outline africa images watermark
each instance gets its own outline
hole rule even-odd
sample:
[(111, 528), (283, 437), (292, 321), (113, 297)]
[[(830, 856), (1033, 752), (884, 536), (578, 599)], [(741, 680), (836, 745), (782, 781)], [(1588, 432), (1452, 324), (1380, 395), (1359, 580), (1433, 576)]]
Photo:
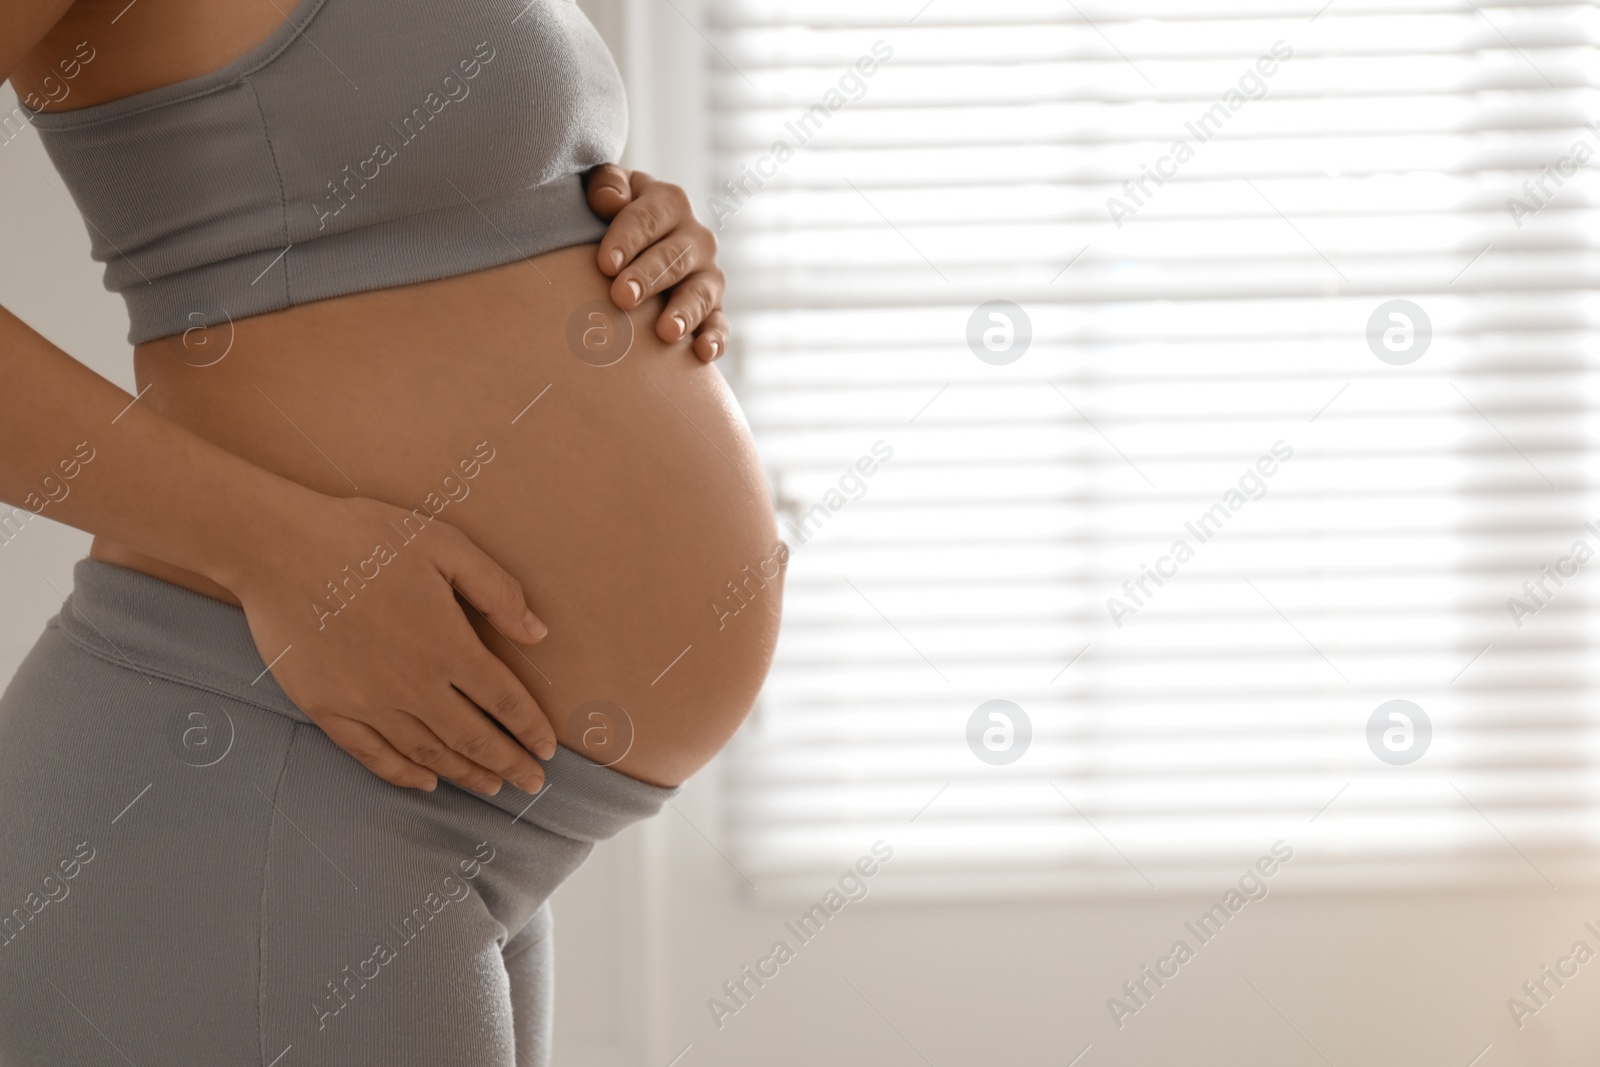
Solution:
[(770, 553), (766, 558), (758, 561), (753, 569), (747, 562), (742, 569), (742, 579), (726, 581), (725, 586), (727, 592), (709, 602), (711, 610), (716, 618), (719, 631), (725, 629), (729, 618), (739, 615), (745, 607), (756, 601), (769, 582), (779, 579), (791, 554), (788, 545), (781, 540), (774, 543)]
[[(1567, 153), (1554, 162), (1543, 166), (1539, 177), (1525, 181), (1522, 186), (1526, 201), (1513, 196), (1507, 199), (1506, 208), (1515, 226), (1521, 230), (1526, 218), (1536, 215), (1552, 202), (1566, 182), (1562, 178), (1574, 176), (1579, 168), (1588, 164), (1598, 151), (1595, 144), (1600, 142), (1600, 128), (1587, 121), (1584, 126), (1597, 136), (1595, 143), (1582, 138), (1574, 142)], [(1553, 181), (1556, 187), (1553, 191), (1546, 184)]]
[(1106, 200), (1109, 218), (1120, 228), (1126, 219), (1136, 214), (1155, 193), (1148, 186), (1152, 180), (1158, 187), (1178, 176), (1181, 167), (1196, 155), (1196, 147), (1212, 140), (1235, 114), (1241, 111), (1249, 101), (1263, 99), (1269, 92), (1268, 79), (1278, 72), (1279, 61), (1286, 62), (1295, 55), (1293, 47), (1280, 39), (1271, 45), (1270, 54), (1260, 56), (1252, 67), (1247, 68), (1237, 81), (1237, 88), (1228, 89), (1219, 101), (1185, 124), (1185, 128), (1194, 138), (1193, 145), (1187, 137), (1173, 142), (1168, 154), (1161, 156), (1153, 166), (1141, 163), (1141, 176), (1123, 182), (1123, 193), (1131, 203), (1114, 196)]
[(0, 505), (0, 546), (9, 544), (35, 516), (41, 515), (50, 504), (65, 501), (72, 488), (67, 484), (81, 472), (83, 466), (93, 461), (97, 453), (86, 439), (76, 445), (72, 456), (60, 460), (52, 470), (40, 479), (40, 490), (30, 490), (23, 501), (26, 512)]
[[(440, 81), (440, 90), (429, 90), (421, 103), (402, 118), (398, 127), (391, 121), (388, 126), (397, 134), (399, 148), (409, 144), (451, 103), (464, 101), (472, 91), (469, 82), (479, 76), (485, 66), (495, 58), (496, 50), (485, 40), (474, 46), (473, 56), (459, 61), (460, 78), (453, 73), (445, 75)], [(398, 147), (385, 140), (377, 142), (371, 155), (355, 164), (355, 171), (347, 164), (342, 170), (342, 177), (326, 182), (329, 193), (319, 198), (325, 202), (312, 204), (318, 216), (318, 231), (326, 228), (328, 220), (343, 211), (356, 197), (358, 192), (382, 173), (381, 169), (400, 157)]]
[[(479, 475), (483, 466), (495, 459), (496, 451), (487, 440), (475, 444), (473, 455), (458, 461), (459, 476), (454, 469), (441, 480), (440, 489), (428, 491), (421, 506), (413, 507), (397, 528), (391, 522), (390, 527), (399, 537), (400, 548), (415, 540), (451, 502), (459, 503), (466, 500), (472, 488), (466, 483)], [(394, 544), (384, 540), (375, 545), (372, 555), (352, 566), (346, 564), (338, 581), (330, 580), (325, 583), (327, 595), (310, 603), (320, 631), (325, 629), (327, 621), (347, 608), (365, 586), (380, 576), (383, 567), (398, 558), (398, 551)]]
[[(1578, 976), (1583, 965), (1595, 958), (1596, 951), (1580, 938), (1572, 944), (1569, 954), (1556, 959), (1553, 971), (1550, 965), (1542, 965), (1537, 978), (1524, 981), (1521, 986), (1523, 997), (1507, 997), (1506, 1005), (1512, 1020), (1519, 1030), (1524, 1028), (1527, 1018), (1538, 1014), (1570, 980)], [(1583, 927), (1592, 935), (1600, 939), (1600, 929), (1591, 921), (1585, 921)]]
[(92, 62), (98, 53), (86, 40), (76, 45), (72, 56), (58, 61), (54, 73), (46, 76), (41, 83), (42, 92), (29, 92), (23, 102), (23, 106), (14, 106), (10, 112), (0, 116), (0, 148), (8, 145), (33, 125), (27, 109), (38, 112), (53, 104), (59, 104), (70, 95), (71, 87), (69, 83), (81, 73), (82, 67)]
[[(1583, 566), (1596, 557), (1596, 548), (1586, 540), (1580, 538), (1573, 543), (1569, 553), (1558, 558), (1551, 564), (1542, 565), (1539, 576), (1523, 581), (1522, 590), (1526, 600), (1515, 597), (1507, 598), (1506, 607), (1517, 630), (1523, 628), (1527, 617), (1540, 613), (1554, 598), (1556, 592), (1567, 584), (1566, 579), (1575, 579)], [(1584, 523), (1584, 528), (1600, 540), (1600, 530), (1593, 521)], [(1549, 582), (1554, 582), (1556, 590), (1550, 590)]]
[(849, 904), (865, 899), (869, 891), (868, 883), (894, 855), (893, 848), (880, 839), (836, 880), (837, 888), (829, 888), (820, 900), (793, 921), (784, 923), (784, 927), (797, 943), (792, 947), (785, 938), (776, 940), (767, 953), (752, 965), (743, 966), (735, 978), (724, 982), (721, 991), (726, 999), (707, 997), (706, 1006), (718, 1030), (724, 1028), (727, 1018), (737, 1014), (748, 1006), (755, 994), (780, 973), (781, 967), (797, 957), (798, 948), (811, 942), (829, 921)]
[(872, 444), (869, 455), (862, 455), (837, 480), (837, 488), (830, 488), (823, 493), (820, 501), (785, 524), (788, 533), (794, 540), (794, 548), (803, 547), (832, 517), (851, 503), (860, 500), (868, 491), (868, 479), (874, 476), (894, 455), (894, 448), (880, 438)]
[(49, 905), (66, 899), (72, 888), (67, 883), (78, 875), (84, 866), (95, 858), (96, 850), (87, 840), (74, 845), (72, 855), (58, 860), (57, 873), (53, 872), (42, 877), (39, 890), (27, 893), (22, 903), (0, 917), (0, 947), (9, 946)]
[(783, 166), (823, 128), (833, 115), (850, 103), (863, 99), (869, 87), (866, 80), (876, 73), (880, 65), (893, 57), (894, 48), (880, 38), (872, 44), (869, 54), (862, 55), (819, 100), (795, 119), (784, 123), (784, 127), (797, 143), (791, 144), (788, 138), (781, 138), (752, 163), (742, 163), (739, 176), (722, 182), (723, 195), (713, 195), (708, 202), (709, 213), (719, 231), (769, 181), (775, 177)]
[[(1263, 855), (1239, 877), (1235, 885), (1227, 890), (1220, 901), (1214, 903), (1193, 922), (1185, 921), (1184, 926), (1200, 947), (1210, 943), (1221, 933), (1225, 925), (1249, 903), (1264, 900), (1270, 892), (1267, 880), (1294, 857), (1294, 849), (1280, 839), (1271, 846), (1270, 855)], [(1157, 958), (1153, 970), (1150, 964), (1141, 965), (1138, 977), (1125, 981), (1121, 988), (1126, 1000), (1114, 996), (1107, 999), (1107, 1008), (1119, 1031), (1125, 1026), (1127, 1018), (1142, 1011), (1166, 983), (1179, 975), (1182, 966), (1196, 957), (1198, 949), (1181, 938), (1174, 942), (1167, 954)]]
[[(1279, 469), (1279, 462), (1287, 463), (1294, 455), (1293, 448), (1280, 439), (1239, 477), (1236, 488), (1227, 489), (1219, 501), (1213, 504), (1195, 519), (1184, 524), (1197, 543), (1203, 545), (1216, 536), (1232, 516), (1242, 510), (1250, 500), (1260, 500), (1268, 494), (1268, 481)], [(1153, 582), (1158, 589), (1177, 575), (1181, 566), (1194, 558), (1196, 551), (1185, 538), (1174, 541), (1168, 554), (1158, 558), (1153, 568), (1142, 564), (1138, 578), (1124, 580), (1122, 587), (1126, 600), (1113, 596), (1106, 600), (1109, 615), (1119, 630), (1126, 617), (1136, 615), (1156, 593), (1148, 586)]]
[(497, 851), (487, 840), (475, 846), (474, 858), (458, 860), (459, 877), (453, 873), (444, 875), (437, 889), (428, 890), (421, 902), (405, 914), (398, 925), (391, 920), (389, 927), (397, 936), (392, 942), (388, 939), (377, 941), (371, 955), (357, 962), (353, 968), (346, 964), (337, 975), (325, 983), (326, 991), (310, 1002), (320, 1031), (326, 1029), (329, 1021), (342, 1013), (356, 999), (358, 992), (377, 979), (399, 956), (401, 950), (426, 932), (431, 922), (451, 904), (464, 902), (473, 893), (468, 883), (480, 874), (483, 867), (494, 860)]

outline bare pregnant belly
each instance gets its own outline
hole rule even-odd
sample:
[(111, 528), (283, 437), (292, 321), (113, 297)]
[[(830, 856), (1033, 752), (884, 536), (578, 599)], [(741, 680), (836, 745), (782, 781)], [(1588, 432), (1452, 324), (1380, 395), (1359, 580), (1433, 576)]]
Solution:
[[(539, 701), (563, 744), (608, 763), (631, 775), (667, 785), (682, 781), (712, 757), (748, 714), (768, 669), (777, 633), (782, 579), (768, 493), (743, 417), (719, 373), (680, 345), (664, 345), (653, 333), (660, 300), (623, 314), (611, 304), (591, 246), (576, 246), (479, 273), (314, 303), (138, 346), (135, 361), (144, 404), (257, 465), (330, 495), (371, 497), (405, 507), (422, 507), (465, 532), (522, 583), (532, 607), (551, 628), (548, 638), (525, 652), (507, 643), (471, 611), (477, 631)], [(98, 540), (92, 554), (233, 601), (203, 578)]]

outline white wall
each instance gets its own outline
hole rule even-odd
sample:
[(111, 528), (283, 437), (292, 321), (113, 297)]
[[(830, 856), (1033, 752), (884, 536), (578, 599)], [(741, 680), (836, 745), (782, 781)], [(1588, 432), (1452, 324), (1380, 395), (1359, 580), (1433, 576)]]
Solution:
[[(723, 1065), (1047, 1065), (1092, 1067), (1139, 1064), (1457, 1067), (1525, 1065), (1593, 1064), (1600, 1041), (1600, 962), (1585, 967), (1520, 1031), (1512, 1025), (1505, 1001), (1580, 938), (1600, 950), (1581, 922), (1600, 921), (1600, 893), (1551, 890), (1532, 873), (1524, 893), (1313, 895), (1296, 886), (1292, 864), (1274, 882), (1274, 895), (1246, 909), (1119, 1032), (1104, 1003), (1170, 944), (1202, 906), (1201, 899), (1138, 898), (1096, 903), (888, 905), (877, 895), (849, 907), (719, 1031), (705, 1007), (724, 982), (764, 953), (802, 906), (759, 906), (711, 842), (722, 845), (718, 765), (712, 765), (663, 816), (612, 841), (559, 894), (558, 1064), (564, 1067), (665, 1067), (688, 1045), (680, 1067)], [(83, 229), (31, 132), (0, 150), (0, 302), (99, 371), (128, 388), (132, 383), (121, 300), (104, 292)], [(627, 161), (692, 187), (703, 184), (699, 33), (686, 20), (701, 17), (691, 0), (585, 0), (614, 46), (633, 95), (634, 130)], [(58, 603), (88, 537), (40, 519), (0, 553), (0, 681), (7, 678)], [(895, 876), (891, 862), (874, 885)]]

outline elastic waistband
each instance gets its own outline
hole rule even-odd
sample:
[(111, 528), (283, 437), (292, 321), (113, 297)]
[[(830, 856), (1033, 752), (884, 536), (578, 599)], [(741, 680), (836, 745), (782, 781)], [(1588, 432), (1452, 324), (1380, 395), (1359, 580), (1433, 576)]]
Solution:
[[(135, 570), (85, 558), (74, 565), (74, 588), (58, 615), (48, 622), (86, 652), (135, 672), (206, 691), (316, 726), (280, 688), (257, 651), (242, 609)], [(576, 840), (593, 841), (611, 837), (629, 824), (653, 815), (682, 788), (657, 787), (596, 763), (561, 745), (552, 758), (543, 762), (547, 782), (539, 794), (529, 795), (507, 781), (496, 796), (469, 794), (543, 828)], [(359, 773), (372, 773), (355, 764)]]

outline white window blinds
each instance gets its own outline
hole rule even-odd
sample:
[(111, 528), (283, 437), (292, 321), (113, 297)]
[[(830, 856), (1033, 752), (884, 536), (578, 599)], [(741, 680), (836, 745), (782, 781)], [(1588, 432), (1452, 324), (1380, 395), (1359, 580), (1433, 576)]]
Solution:
[[(1595, 4), (1397, 0), (1063, 3), (712, 0), (708, 22), (717, 220), (732, 284), (741, 394), (773, 477), (793, 554), (780, 652), (761, 706), (735, 752), (729, 827), (735, 862), (764, 893), (812, 892), (876, 838), (894, 846), (892, 891), (934, 894), (1219, 891), (1279, 839), (1294, 849), (1297, 884), (1320, 887), (1564, 884), (1596, 874), (1595, 591), (1600, 580), (1600, 501), (1596, 501), (1596, 168), (1600, 163)], [(1022, 720), (973, 713), (995, 699), (1023, 709), (1032, 737), (1014, 763)]]

